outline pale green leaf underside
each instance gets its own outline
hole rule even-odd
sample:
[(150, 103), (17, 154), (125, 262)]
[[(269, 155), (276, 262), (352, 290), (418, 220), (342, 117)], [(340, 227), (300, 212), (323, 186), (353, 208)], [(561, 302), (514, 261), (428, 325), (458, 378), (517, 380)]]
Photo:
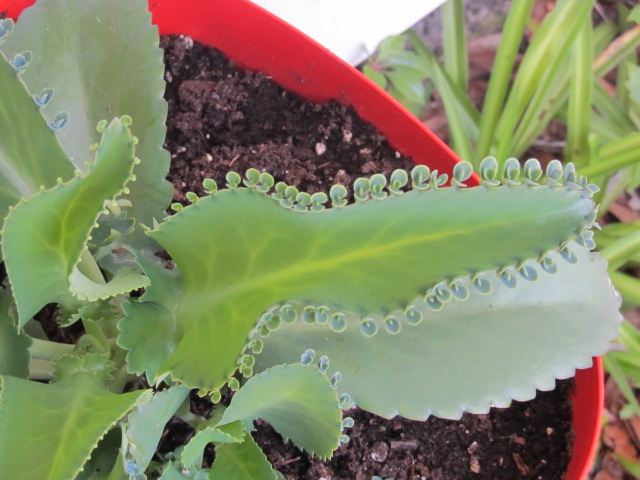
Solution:
[(259, 418), (266, 421), (286, 439), (290, 440), (300, 449), (322, 458), (328, 458), (337, 447), (341, 433), (342, 411), (338, 405), (338, 398), (335, 390), (331, 388), (327, 377), (314, 367), (295, 364), (276, 366), (249, 379), (234, 396), (230, 405), (225, 411), (221, 421), (221, 425), (239, 420), (250, 422)]
[(242, 443), (227, 443), (218, 445), (216, 449), (216, 458), (209, 474), (210, 480), (276, 480), (276, 474), (264, 453), (260, 449), (251, 436), (247, 435)]
[(8, 212), (9, 206), (14, 205), (22, 198), (26, 198), (37, 192), (40, 186), (51, 187), (55, 185), (58, 177), (68, 180), (73, 176), (73, 165), (62, 149), (55, 135), (47, 125), (26, 87), (0, 51), (0, 127), (0, 218), (4, 218)]
[(126, 183), (130, 179), (134, 161), (134, 142), (128, 129), (120, 119), (114, 119), (104, 132), (102, 141), (96, 155), (96, 160), (88, 172), (65, 183), (57, 185), (50, 190), (42, 191), (15, 206), (6, 219), (2, 241), (2, 248), (19, 315), (19, 320), (21, 327), (41, 308), (48, 303), (61, 300), (69, 295), (69, 276), (79, 259), (106, 199), (111, 199), (122, 192)]
[(430, 415), (456, 419), (465, 411), (485, 414), (491, 405), (505, 407), (512, 399), (528, 400), (534, 397), (535, 389), (548, 390), (554, 387), (556, 378), (570, 378), (576, 369), (590, 367), (593, 356), (605, 353), (617, 333), (619, 299), (613, 291), (607, 274), (606, 262), (578, 245), (572, 247), (579, 259), (577, 265), (569, 265), (556, 254), (558, 273), (551, 275), (540, 271), (538, 280), (531, 282), (520, 279), (518, 288), (510, 289), (501, 284), (494, 274), (486, 276), (495, 285), (492, 295), (481, 295), (472, 291), (467, 301), (450, 300), (441, 311), (433, 312), (423, 307), (424, 319), (417, 327), (403, 322), (401, 332), (395, 335), (388, 334), (378, 318), (379, 333), (369, 339), (361, 333), (357, 320), (350, 322), (343, 333), (335, 333), (326, 325), (297, 323), (283, 324), (265, 340), (264, 352), (256, 357), (256, 370), (297, 359), (301, 348), (313, 348), (317, 355), (329, 355), (332, 369), (343, 373), (338, 391), (349, 393), (357, 405), (385, 417), (399, 415), (414, 419), (424, 419)]
[(128, 447), (128, 453), (134, 460), (140, 472), (144, 472), (152, 458), (157, 448), (167, 423), (189, 394), (189, 389), (179, 385), (155, 394), (147, 403), (138, 406), (134, 411), (129, 414), (125, 431)]
[(94, 126), (103, 119), (129, 114), (135, 121), (133, 132), (140, 140), (136, 153), (143, 161), (134, 169), (139, 181), (131, 186), (131, 193), (127, 196), (133, 203), (132, 216), (139, 222), (151, 225), (153, 217), (160, 218), (171, 199), (171, 186), (165, 179), (169, 166), (169, 154), (162, 148), (166, 132), (167, 105), (163, 98), (165, 88), (163, 54), (159, 47), (157, 27), (152, 25), (147, 2), (141, 0), (40, 0), (31, 8), (25, 9), (5, 46), (5, 50), (12, 54), (28, 50), (33, 51), (33, 60), (22, 76), (32, 93), (39, 94), (43, 88), (53, 88), (55, 92), (47, 109), (49, 117), (61, 110), (69, 113), (69, 122), (57, 135), (67, 154), (72, 157), (77, 168), (83, 170), (88, 146), (98, 141)]
[[(159, 352), (151, 361), (154, 370), (162, 356), (159, 374), (171, 373), (173, 378), (203, 389), (218, 389), (236, 369), (236, 361), (260, 315), (270, 306), (285, 300), (324, 305), (363, 315), (390, 311), (408, 304), (439, 282), (474, 273), (509, 266), (557, 248), (581, 232), (589, 222), (593, 204), (582, 192), (564, 188), (512, 186), (508, 187), (413, 191), (381, 201), (371, 201), (315, 214), (295, 212), (281, 207), (278, 202), (264, 194), (248, 189), (224, 190), (185, 209), (149, 233), (170, 253), (183, 275), (183, 292), (177, 305), (168, 309), (153, 300), (140, 302), (137, 307), (150, 313), (160, 310), (173, 348)], [(122, 331), (129, 332), (125, 347), (135, 351), (146, 339), (135, 325), (152, 322), (131, 314), (119, 324)]]
[[(0, 430), (0, 462), (4, 478), (27, 480), (68, 480), (75, 477), (102, 436), (140, 400), (146, 391), (139, 391), (118, 395), (111, 393), (91, 376), (79, 375), (50, 385), (14, 378), (9, 376), (1, 377)], [(34, 462), (34, 452), (37, 452), (38, 460)]]

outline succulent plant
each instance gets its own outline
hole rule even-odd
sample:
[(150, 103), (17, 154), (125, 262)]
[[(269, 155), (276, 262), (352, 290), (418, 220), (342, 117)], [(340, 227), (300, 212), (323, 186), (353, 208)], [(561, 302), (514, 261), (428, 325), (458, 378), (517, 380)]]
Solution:
[[(353, 185), (356, 202), (349, 204), (344, 186), (310, 195), (251, 168), (243, 177), (231, 171), (222, 190), (210, 179), (203, 181), (207, 196), (188, 195), (190, 206), (172, 205), (176, 213), (161, 220), (170, 201), (165, 179), (169, 157), (162, 149), (166, 108), (161, 98), (163, 70), (156, 35), (143, 0), (41, 0), (15, 24), (7, 18), (0, 25), (0, 163), (0, 210), (6, 215), (2, 228), (2, 254), (8, 277), (0, 296), (0, 466), (7, 479), (143, 478), (155, 471), (163, 478), (280, 479), (250, 435), (254, 419), (263, 418), (300, 448), (326, 459), (348, 437), (343, 430), (353, 424), (341, 411), (355, 404), (383, 416), (458, 418), (463, 411), (479, 412), (535, 396), (535, 389), (549, 389), (604, 352), (617, 334), (619, 300), (610, 283), (605, 262), (593, 251), (596, 208), (591, 198), (596, 188), (570, 166), (551, 161), (544, 173), (538, 161), (509, 160), (501, 171), (493, 157), (481, 162), (478, 187), (465, 186), (474, 173), (467, 162), (458, 163), (451, 177), (423, 166), (357, 180)], [(50, 342), (33, 317), (48, 303), (59, 306), (61, 327), (81, 321), (85, 332), (74, 346)], [(175, 414), (195, 425), (196, 434), (185, 447), (152, 462), (165, 423)], [(190, 388), (210, 397), (217, 404), (211, 419), (198, 418), (188, 412)], [(212, 468), (202, 468), (203, 449), (210, 442), (217, 447)], [(219, 403), (224, 393), (235, 391), (228, 407)], [(98, 118), (106, 112), (114, 116), (109, 122)], [(98, 140), (87, 126), (97, 124)], [(46, 115), (52, 106), (64, 113)], [(171, 261), (155, 254), (166, 250)]]

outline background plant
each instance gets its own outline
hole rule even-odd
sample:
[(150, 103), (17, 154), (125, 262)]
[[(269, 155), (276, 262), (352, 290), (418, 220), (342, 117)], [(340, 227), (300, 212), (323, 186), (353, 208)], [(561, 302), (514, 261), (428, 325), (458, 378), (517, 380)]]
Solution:
[[(341, 411), (355, 403), (379, 415), (424, 419), (432, 414), (450, 418), (534, 397), (536, 388), (548, 389), (605, 350), (616, 333), (619, 301), (609, 286), (605, 262), (592, 252), (596, 188), (571, 165), (505, 162), (489, 157), (477, 167), (481, 188), (467, 188), (473, 173), (469, 162), (456, 165), (447, 189), (448, 176), (423, 166), (355, 181), (355, 203), (348, 205), (344, 186), (311, 196), (251, 168), (243, 177), (231, 171), (222, 190), (211, 179), (203, 182), (207, 196), (187, 195), (190, 206), (172, 205), (176, 213), (159, 221), (169, 201), (163, 176), (167, 166), (160, 117), (167, 111), (160, 95), (163, 70), (156, 32), (143, 1), (40, 0), (19, 22), (1, 21), (0, 96), (0, 135), (5, 217), (2, 229), (2, 253), (8, 277), (0, 296), (0, 466), (8, 479), (142, 478), (153, 473), (165, 478), (280, 479), (250, 435), (254, 419), (262, 418), (302, 449), (324, 458), (349, 439), (342, 431), (353, 424)], [(33, 318), (47, 303), (59, 306), (61, 327), (81, 322), (84, 333), (73, 346), (50, 341)], [(189, 443), (164, 457), (153, 456), (167, 420), (178, 415), (197, 429)], [(198, 418), (187, 410), (191, 388), (217, 404), (210, 419)], [(216, 445), (216, 459), (210, 469), (203, 466), (203, 449), (209, 443)], [(69, 83), (83, 87), (78, 97), (58, 85)], [(94, 112), (111, 112), (112, 121), (93, 119)], [(140, 65), (149, 67), (139, 76), (126, 74)], [(68, 112), (52, 101), (59, 98), (69, 101)], [(170, 254), (170, 262), (154, 254), (159, 248)], [(227, 407), (219, 401), (236, 391)]]

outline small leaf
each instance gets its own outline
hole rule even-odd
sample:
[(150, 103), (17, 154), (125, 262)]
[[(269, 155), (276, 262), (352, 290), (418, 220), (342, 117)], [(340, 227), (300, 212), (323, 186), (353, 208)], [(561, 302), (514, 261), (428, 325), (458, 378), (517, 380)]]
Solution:
[(301, 449), (323, 458), (328, 458), (337, 447), (342, 417), (335, 390), (331, 388), (328, 378), (320, 373), (316, 368), (299, 365), (280, 365), (265, 371), (251, 378), (234, 396), (229, 407), (224, 411), (220, 426), (240, 420), (250, 422), (258, 418), (267, 421), (285, 438), (289, 439)]
[(156, 450), (167, 423), (175, 413), (178, 408), (190, 394), (188, 388), (178, 385), (153, 395), (148, 402), (140, 405), (128, 415), (124, 432), (127, 438), (128, 450), (125, 454), (133, 458), (140, 472), (144, 472), (149, 464)]
[(247, 435), (243, 443), (230, 443), (220, 444), (216, 449), (216, 457), (209, 475), (209, 480), (277, 480), (276, 474), (267, 458), (255, 442), (251, 436)]

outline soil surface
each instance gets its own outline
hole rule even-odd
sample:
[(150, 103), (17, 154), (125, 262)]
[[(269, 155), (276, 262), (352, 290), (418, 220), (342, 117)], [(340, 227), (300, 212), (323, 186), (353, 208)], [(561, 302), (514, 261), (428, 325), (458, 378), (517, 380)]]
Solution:
[[(221, 187), (225, 184), (224, 176), (230, 169), (242, 173), (250, 167), (268, 171), (276, 178), (307, 192), (326, 191), (336, 182), (349, 187), (355, 178), (381, 172), (388, 174), (396, 168), (411, 168), (412, 162), (391, 149), (373, 127), (362, 122), (354, 111), (336, 103), (314, 104), (284, 90), (260, 74), (238, 71), (220, 54), (184, 37), (169, 37), (161, 40), (166, 53), (169, 112), (167, 147), (173, 157), (169, 178), (174, 184), (174, 201), (184, 202), (187, 190), (203, 194), (201, 183), (204, 178), (214, 178)], [(551, 480), (563, 478), (572, 445), (571, 406), (566, 396), (574, 384), (563, 380), (555, 391), (540, 393), (534, 401), (514, 404), (510, 409), (494, 409), (487, 415), (466, 415), (458, 422), (431, 418), (423, 423), (398, 418), (386, 420), (357, 409), (344, 413), (357, 421), (349, 433), (351, 440), (336, 451), (332, 460), (325, 462), (310, 458), (282, 440), (269, 426), (259, 423), (255, 436), (273, 464), (289, 480), (368, 480), (375, 475), (396, 480), (521, 479)], [(193, 410), (206, 416), (211, 408), (204, 399), (194, 400)], [(188, 427), (176, 421), (171, 424), (177, 436), (190, 436)]]

